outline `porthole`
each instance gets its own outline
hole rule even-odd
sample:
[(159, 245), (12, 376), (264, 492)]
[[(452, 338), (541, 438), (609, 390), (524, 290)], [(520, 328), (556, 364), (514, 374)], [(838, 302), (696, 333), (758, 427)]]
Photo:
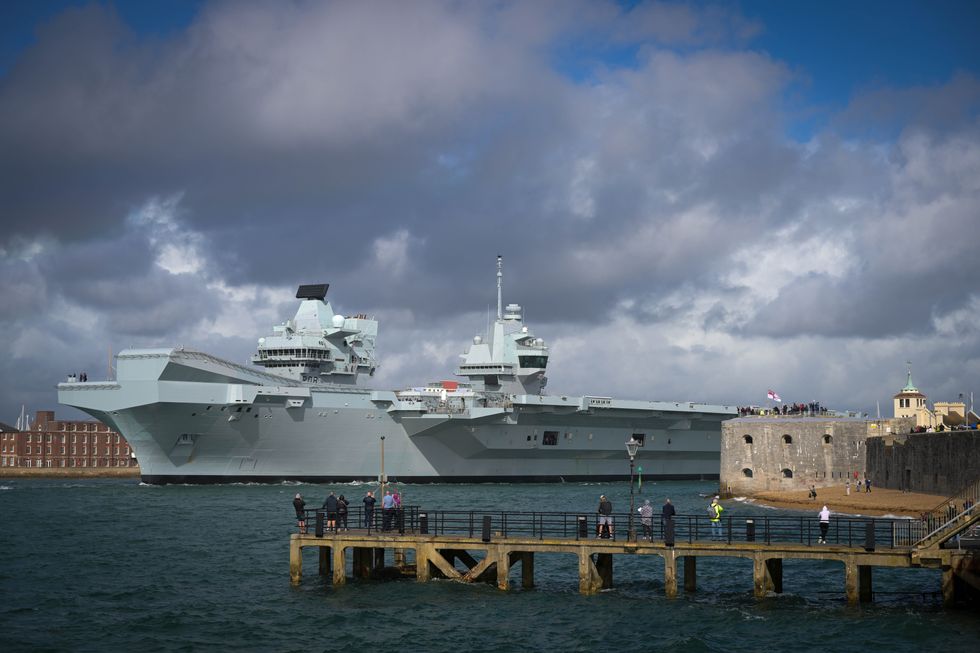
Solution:
[(792, 436), (788, 434), (784, 434), (782, 437), (782, 441), (784, 445), (788, 445), (792, 444), (793, 440), (792, 441)]
[(747, 444), (751, 445), (753, 442), (753, 436), (747, 434), (742, 436), (745, 444)]
[(753, 470), (749, 468), (743, 468), (742, 471), (743, 476), (747, 478), (752, 478), (753, 476)]
[(831, 444), (833, 439), (831, 435), (827, 434), (823, 435), (823, 443), (828, 445)]
[(785, 468), (781, 471), (781, 473), (783, 478), (793, 478), (793, 473), (791, 469)]

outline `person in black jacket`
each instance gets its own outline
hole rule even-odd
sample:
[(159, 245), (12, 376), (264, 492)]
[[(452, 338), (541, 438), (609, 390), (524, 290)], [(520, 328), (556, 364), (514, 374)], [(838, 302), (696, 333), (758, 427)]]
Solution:
[(307, 533), (305, 518), (305, 514), (304, 510), (305, 506), (305, 502), (299, 493), (296, 493), (293, 503), (297, 519), (297, 523), (300, 533)]
[(343, 494), (339, 496), (338, 503), (338, 513), (339, 529), (345, 531), (349, 530), (347, 526), (348, 512), (348, 507), (349, 503)]
[(606, 539), (613, 537), (614, 531), (612, 512), (612, 504), (605, 495), (601, 495), (598, 509), (597, 532), (597, 538), (600, 537)]
[(336, 524), (338, 509), (338, 500), (333, 491), (329, 495), (325, 500), (322, 507), (326, 514), (326, 525), (327, 529), (332, 529), (336, 531)]
[(665, 530), (668, 523), (672, 521), (676, 513), (675, 507), (674, 507), (669, 498), (666, 498), (665, 503), (662, 508), (661, 521), (661, 530), (662, 534), (666, 532)]

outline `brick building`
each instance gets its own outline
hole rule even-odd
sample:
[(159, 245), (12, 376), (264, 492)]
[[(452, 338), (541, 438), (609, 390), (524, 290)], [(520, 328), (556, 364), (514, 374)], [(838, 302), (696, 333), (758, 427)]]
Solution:
[(0, 431), (0, 467), (81, 468), (106, 468), (137, 467), (137, 461), (127, 441), (117, 432), (100, 422), (92, 420), (55, 420), (54, 411), (37, 411), (35, 420), (26, 431)]

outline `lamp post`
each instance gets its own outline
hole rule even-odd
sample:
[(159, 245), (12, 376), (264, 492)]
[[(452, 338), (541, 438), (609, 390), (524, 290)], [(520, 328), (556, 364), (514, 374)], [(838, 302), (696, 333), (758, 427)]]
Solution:
[(634, 512), (635, 508), (634, 501), (634, 460), (640, 443), (636, 439), (632, 437), (625, 444), (629, 458), (630, 466), (630, 502), (628, 526), (628, 541), (636, 541), (636, 534), (634, 526)]
[(385, 435), (380, 435), (380, 469), (379, 484), (380, 486), (379, 499), (383, 500), (386, 481), (384, 467), (384, 447)]

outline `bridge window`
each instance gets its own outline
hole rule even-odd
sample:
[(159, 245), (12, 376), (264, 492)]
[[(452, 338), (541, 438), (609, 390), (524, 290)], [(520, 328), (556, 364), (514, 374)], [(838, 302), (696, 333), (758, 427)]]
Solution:
[(553, 446), (558, 444), (559, 431), (544, 431), (542, 441), (543, 445), (548, 445)]
[(753, 470), (749, 468), (743, 468), (742, 471), (743, 476), (747, 478), (752, 478), (753, 476)]
[(747, 444), (751, 445), (753, 442), (753, 436), (747, 434), (742, 436), (745, 444)]
[(519, 363), (521, 368), (539, 368), (543, 369), (546, 368), (548, 357), (546, 356), (519, 356)]
[(826, 434), (824, 435), (823, 436), (823, 443), (828, 445), (832, 443), (833, 438), (830, 434)]
[(788, 434), (784, 434), (782, 437), (782, 441), (784, 445), (788, 445), (792, 444), (792, 436)]
[(781, 473), (783, 478), (793, 478), (793, 473), (791, 469), (786, 468), (781, 471)]
[(632, 433), (632, 439), (638, 442), (640, 447), (645, 447), (645, 434), (641, 433)]

